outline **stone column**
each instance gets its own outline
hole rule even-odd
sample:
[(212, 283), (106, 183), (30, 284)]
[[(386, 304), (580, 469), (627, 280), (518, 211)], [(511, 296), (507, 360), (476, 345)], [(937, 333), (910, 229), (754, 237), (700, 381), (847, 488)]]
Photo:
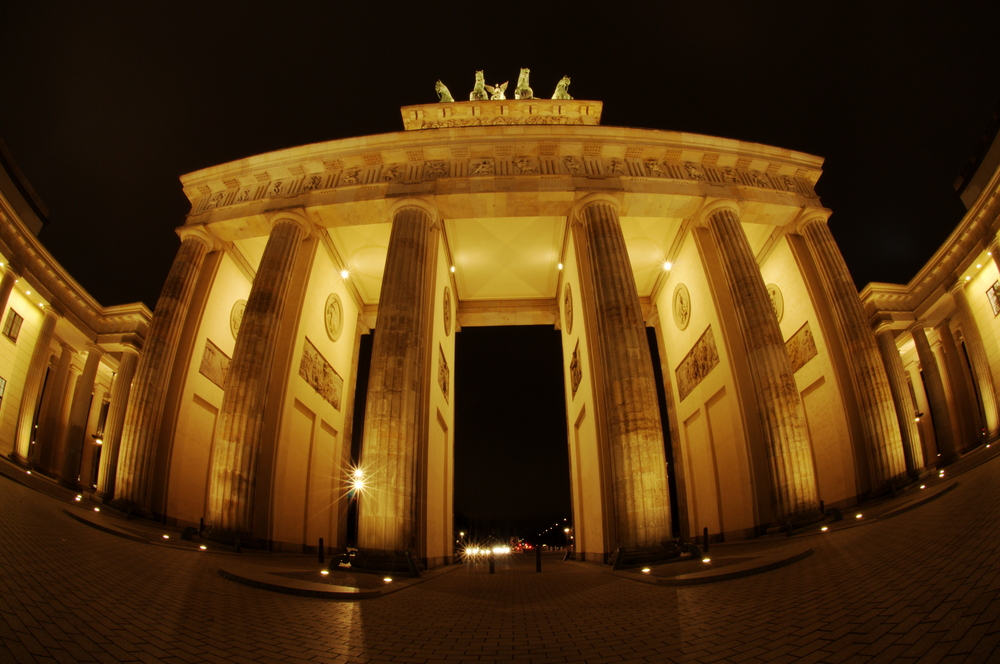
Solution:
[(13, 448), (10, 456), (16, 463), (27, 463), (35, 419), (50, 354), (49, 349), (56, 323), (60, 315), (53, 306), (45, 307), (43, 320), (33, 350), (23, 389), (18, 417), (18, 424)]
[(21, 271), (20, 267), (9, 263), (4, 270), (2, 278), (0, 278), (0, 314), (4, 313), (9, 300), (10, 294), (14, 285), (18, 279)]
[(135, 508), (148, 513), (151, 502), (152, 486), (152, 470), (165, 399), (176, 350), (195, 286), (206, 255), (214, 246), (213, 240), (201, 229), (183, 227), (178, 231), (182, 238), (182, 243), (160, 295), (135, 372), (134, 389), (130, 392), (119, 449), (116, 476), (116, 503), (123, 507)]
[(900, 428), (895, 405), (885, 369), (855, 286), (845, 262), (824, 218), (816, 217), (803, 222), (800, 228), (814, 258), (845, 345), (845, 354), (857, 396), (870, 464), (872, 489), (877, 489), (906, 472), (906, 466)]
[(875, 336), (886, 372), (896, 411), (897, 419), (899, 423), (906, 470), (914, 476), (925, 464), (915, 419), (916, 407), (913, 401), (905, 372), (892, 329), (884, 323), (879, 325), (875, 332)]
[(294, 263), (302, 242), (310, 232), (308, 221), (284, 214), (275, 218), (247, 302), (225, 382), (209, 475), (209, 502), (206, 521), (214, 537), (220, 540), (253, 539), (253, 518), (256, 477), (265, 407), (276, 343)]
[(360, 467), (367, 471), (368, 487), (361, 495), (359, 504), (358, 547), (377, 552), (416, 550), (418, 538), (417, 467), (420, 453), (426, 442), (426, 405), (430, 383), (426, 347), (430, 339), (432, 274), (436, 249), (431, 242), (433, 218), (423, 207), (403, 206), (394, 213), (374, 333)]
[(950, 327), (951, 321), (946, 319), (937, 328), (945, 361), (945, 367), (953, 398), (955, 420), (958, 424), (956, 446), (959, 452), (982, 441), (982, 423), (978, 407), (969, 391), (962, 359)]
[(728, 207), (718, 207), (707, 215), (707, 226), (719, 249), (727, 283), (731, 292), (756, 392), (770, 471), (771, 492), (777, 522), (806, 518), (817, 513), (819, 501), (808, 432), (802, 403), (777, 319), (754, 256), (735, 210)]
[(966, 347), (974, 374), (973, 378), (982, 405), (988, 437), (992, 437), (1000, 431), (1000, 410), (989, 364), (981, 334), (967, 298), (963, 284), (959, 281), (950, 290), (958, 312), (958, 319), (961, 324)]
[(105, 428), (105, 433), (98, 477), (97, 495), (107, 503), (114, 497), (115, 481), (120, 440), (124, 424), (125, 413), (135, 371), (139, 356), (138, 350), (133, 346), (124, 346), (117, 373), (111, 391), (109, 408)]
[(97, 374), (104, 351), (95, 344), (87, 344), (88, 355), (81, 375), (77, 382), (71, 408), (64, 455), (62, 461), (61, 484), (73, 489), (79, 489), (79, 475), (81, 470), (87, 423)]
[(999, 272), (1000, 270), (1000, 236), (995, 236), (989, 244), (989, 248), (991, 256)]
[(921, 366), (925, 388), (930, 406), (939, 456), (936, 462), (947, 465), (957, 459), (956, 446), (953, 434), (952, 423), (940, 369), (936, 358), (928, 342), (923, 323), (918, 321), (908, 329), (914, 340), (917, 353)]
[(671, 538), (670, 509), (664, 440), (651, 357), (640, 303), (618, 215), (618, 204), (608, 200), (598, 199), (584, 204), (579, 211), (585, 233), (593, 294), (592, 310), (597, 330), (596, 346), (601, 359), (604, 423), (611, 476), (616, 545), (631, 550), (651, 547)]
[(71, 396), (74, 383), (69, 383), (69, 390), (67, 386), (75, 351), (72, 347), (64, 343), (54, 373), (50, 374), (40, 408), (37, 426), (34, 449), (31, 455), (31, 461), (47, 472), (56, 474), (60, 465), (58, 453), (59, 446), (65, 435), (65, 429), (69, 411), (67, 406), (69, 399), (65, 396), (68, 390)]

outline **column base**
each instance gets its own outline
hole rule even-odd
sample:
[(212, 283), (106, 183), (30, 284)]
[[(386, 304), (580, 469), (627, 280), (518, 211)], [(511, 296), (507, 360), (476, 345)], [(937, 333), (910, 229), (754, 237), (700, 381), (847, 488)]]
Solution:
[(19, 466), (28, 469), (32, 468), (30, 463), (27, 458), (23, 457), (15, 451), (11, 451), (7, 456), (10, 461)]

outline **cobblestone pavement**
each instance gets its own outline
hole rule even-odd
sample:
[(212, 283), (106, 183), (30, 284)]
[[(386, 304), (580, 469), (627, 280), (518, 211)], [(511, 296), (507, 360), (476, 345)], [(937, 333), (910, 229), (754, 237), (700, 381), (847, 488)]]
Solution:
[(889, 519), (812, 537), (815, 554), (790, 566), (755, 576), (701, 586), (663, 587), (637, 582), (594, 565), (546, 560), (543, 574), (535, 574), (533, 558), (515, 559), (491, 577), (484, 568), (462, 567), (391, 595), (362, 601), (333, 601), (276, 594), (227, 581), (216, 574), (225, 556), (148, 545), (109, 535), (65, 516), (66, 503), (0, 477), (0, 662), (600, 662), (1000, 662), (1000, 461), (993, 459), (950, 479), (958, 487), (933, 501)]

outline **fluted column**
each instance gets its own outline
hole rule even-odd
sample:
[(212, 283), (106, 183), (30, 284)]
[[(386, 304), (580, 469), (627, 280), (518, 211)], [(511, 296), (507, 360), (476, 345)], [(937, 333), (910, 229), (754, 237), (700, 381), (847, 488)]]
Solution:
[(998, 271), (1000, 271), (1000, 236), (995, 236), (989, 244), (990, 254)]
[(982, 405), (987, 433), (991, 437), (1000, 432), (1000, 411), (991, 372), (982, 337), (969, 303), (962, 283), (957, 283), (950, 290), (958, 312), (958, 316), (973, 372), (973, 377)]
[(803, 517), (816, 512), (819, 501), (804, 410), (776, 316), (751, 248), (735, 211), (727, 206), (709, 212), (707, 225), (719, 249), (727, 283), (731, 292), (756, 392), (770, 471), (771, 490), (776, 520), (781, 521)]
[(982, 441), (982, 423), (978, 407), (969, 391), (962, 360), (950, 327), (951, 321), (947, 319), (936, 328), (939, 335), (953, 399), (954, 413), (958, 426), (957, 448), (961, 451)]
[(25, 463), (28, 457), (36, 412), (38, 407), (45, 375), (50, 355), (49, 349), (56, 323), (60, 315), (53, 307), (45, 307), (42, 323), (33, 350), (23, 389), (18, 417), (18, 425), (13, 448), (10, 456), (15, 461)]
[(148, 512), (151, 503), (152, 483), (151, 475), (167, 389), (177, 347), (196, 283), (206, 255), (212, 248), (212, 240), (201, 231), (181, 228), (182, 242), (157, 302), (145, 343), (136, 368), (134, 384), (129, 397), (118, 456), (118, 465), (116, 473), (116, 503)]
[(872, 489), (876, 489), (906, 472), (906, 467), (900, 427), (886, 371), (848, 268), (824, 218), (817, 218), (806, 220), (800, 228), (818, 267), (845, 346), (847, 362), (857, 396), (870, 464)]
[(0, 314), (4, 314), (13, 286), (19, 278), (21, 270), (18, 266), (9, 263), (4, 269), (2, 278), (0, 278)]
[(951, 417), (943, 384), (941, 372), (936, 358), (929, 344), (923, 323), (918, 321), (908, 329), (914, 340), (917, 353), (921, 366), (924, 384), (931, 410), (940, 463), (949, 463), (954, 461), (957, 457)]
[(103, 354), (103, 350), (95, 344), (87, 344), (88, 353), (82, 374), (77, 382), (71, 407), (65, 447), (61, 467), (61, 483), (71, 488), (79, 488), (79, 477), (82, 465), (82, 456), (87, 433), (86, 429), (96, 377)]
[(592, 310), (597, 329), (596, 345), (601, 359), (601, 385), (607, 449), (609, 453), (617, 546), (633, 549), (655, 546), (671, 537), (670, 512), (664, 440), (651, 357), (640, 303), (618, 215), (617, 203), (598, 199), (582, 206), (579, 215), (584, 225), (593, 294)]
[(209, 502), (206, 521), (216, 538), (253, 537), (253, 514), (258, 461), (265, 408), (276, 342), (295, 261), (303, 240), (309, 233), (308, 223), (299, 217), (279, 216), (274, 221), (249, 295), (226, 378), (210, 469)]
[(107, 502), (114, 498), (118, 455), (127, 404), (139, 356), (138, 350), (131, 346), (127, 346), (123, 350), (118, 369), (112, 387), (98, 475), (97, 495)]
[(892, 329), (887, 324), (880, 324), (874, 333), (886, 372), (899, 423), (906, 470), (912, 474), (920, 470), (925, 464), (915, 419), (916, 408), (911, 395), (905, 372)]
[(375, 551), (416, 550), (418, 536), (417, 467), (419, 454), (426, 441), (426, 403), (429, 386), (426, 346), (430, 334), (433, 251), (431, 214), (421, 207), (405, 206), (394, 213), (373, 341), (361, 460), (361, 467), (367, 471), (370, 486), (362, 496), (359, 506), (358, 545), (362, 548)]
[(67, 389), (73, 359), (76, 353), (70, 345), (64, 343), (54, 371), (46, 381), (45, 392), (40, 405), (34, 448), (31, 453), (31, 462), (47, 472), (56, 474), (60, 466), (59, 451), (60, 443), (64, 438), (73, 386), (72, 382)]

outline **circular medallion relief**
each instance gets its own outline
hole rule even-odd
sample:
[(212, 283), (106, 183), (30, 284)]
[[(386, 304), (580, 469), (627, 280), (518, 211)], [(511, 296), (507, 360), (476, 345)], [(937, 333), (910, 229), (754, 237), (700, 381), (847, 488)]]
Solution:
[(678, 284), (674, 289), (672, 301), (673, 305), (673, 315), (674, 321), (679, 330), (684, 330), (688, 325), (690, 320), (691, 310), (691, 300), (689, 292), (684, 284)]
[(778, 322), (782, 321), (783, 313), (783, 296), (778, 286), (772, 283), (766, 285), (766, 289), (774, 310)]
[(446, 286), (444, 290), (443, 299), (443, 316), (444, 328), (446, 336), (450, 335), (452, 322), (451, 305), (451, 295), (450, 288)]
[(235, 302), (231, 310), (230, 317), (230, 322), (231, 332), (234, 338), (237, 338), (247, 303), (243, 298)]
[(331, 293), (327, 298), (324, 310), (325, 328), (332, 341), (337, 341), (341, 335), (343, 328), (343, 312), (341, 300), (336, 293)]
[(563, 307), (564, 321), (567, 334), (571, 334), (573, 325), (573, 303), (570, 285), (567, 283), (564, 289), (564, 300)]

